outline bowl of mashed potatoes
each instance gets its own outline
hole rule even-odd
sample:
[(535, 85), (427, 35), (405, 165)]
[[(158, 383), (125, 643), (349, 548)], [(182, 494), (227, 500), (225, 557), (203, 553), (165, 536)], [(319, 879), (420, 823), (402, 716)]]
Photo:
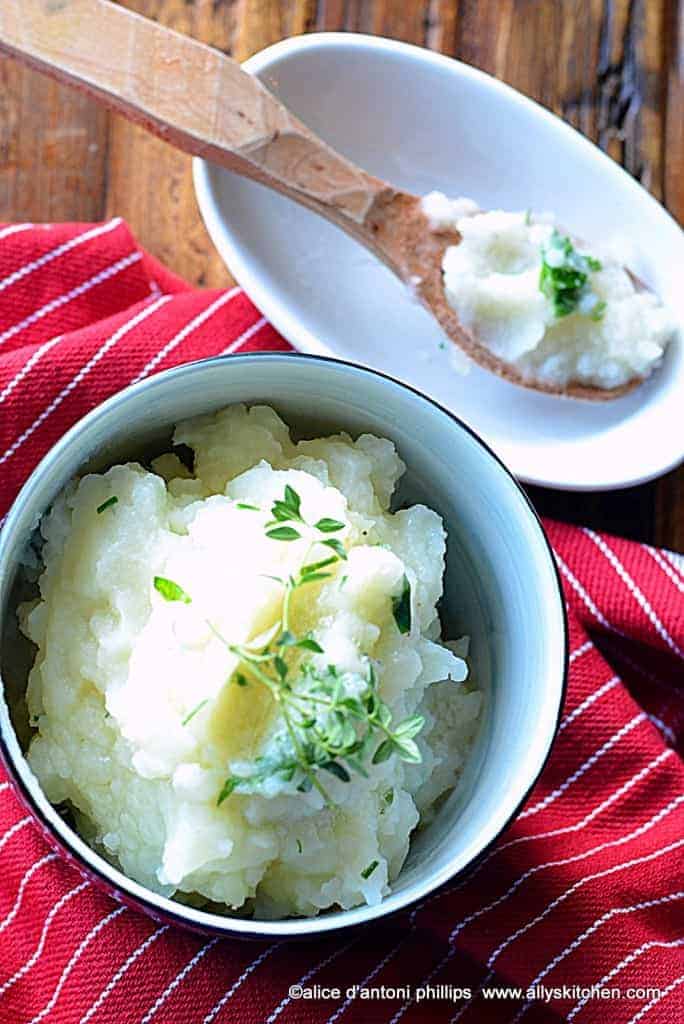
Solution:
[(24, 486), (0, 534), (1, 728), (3, 757), (23, 799), (52, 842), (109, 891), (159, 918), (222, 934), (293, 936), (359, 924), (406, 906), (468, 867), (509, 823), (538, 777), (553, 742), (564, 691), (567, 656), (565, 613), (553, 557), (537, 517), (513, 477), (479, 439), (451, 414), (405, 385), (361, 367), (316, 357), (258, 354), (189, 364), (129, 388), (90, 413), (55, 446)]

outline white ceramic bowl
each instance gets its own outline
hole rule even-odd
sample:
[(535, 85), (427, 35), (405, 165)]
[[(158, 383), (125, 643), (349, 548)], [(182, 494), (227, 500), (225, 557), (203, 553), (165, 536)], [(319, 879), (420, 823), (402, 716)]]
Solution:
[[(457, 413), (489, 443), (517, 475), (528, 482), (578, 490), (622, 487), (648, 480), (677, 464), (684, 455), (684, 355), (681, 342), (671, 347), (662, 369), (632, 395), (606, 403), (577, 402), (524, 390), (474, 366), (466, 377), (454, 372), (439, 328), (387, 269), (336, 228), (284, 198), (219, 168), (195, 161), (195, 185), (201, 212), (214, 242), (230, 270), (276, 327), (300, 350), (339, 357), (380, 369), (412, 384)], [(566, 124), (510, 88), (471, 67), (420, 48), (380, 38), (346, 34), (319, 34), (288, 39), (255, 55), (245, 65), (324, 139), (372, 173), (420, 195), (433, 189), (473, 197), (485, 208), (553, 210), (562, 224), (586, 240), (622, 237), (626, 263), (670, 305), (684, 325), (684, 235), (665, 210), (616, 164)]]
[(423, 896), (471, 864), (510, 821), (538, 777), (554, 738), (563, 697), (567, 658), (565, 614), (554, 560), (538, 519), (515, 480), (484, 444), (453, 416), (421, 395), (383, 376), (348, 364), (309, 357), (277, 354), (235, 356), (185, 365), (130, 387), (96, 409), (66, 434), (32, 474), (10, 511), (0, 537), (0, 636), (13, 613), (11, 591), (23, 551), (43, 514), (63, 485), (77, 473), (165, 448), (177, 421), (239, 401), (271, 403), (300, 434), (318, 436), (321, 431), (373, 432), (393, 439), (408, 467), (400, 500), (423, 500), (442, 514), (449, 532), (443, 618), (447, 636), (470, 634), (474, 673), (487, 691), (487, 716), (463, 781), (428, 828), (416, 836), (406, 863), (389, 896), (378, 906), (328, 913), (314, 919), (261, 922), (220, 916), (177, 904), (128, 879), (89, 848), (48, 802), (22, 754), (4, 698), (0, 702), (0, 733), (3, 757), (22, 797), (45, 829), (46, 835), (110, 892), (159, 918), (223, 934), (292, 936), (326, 931), (378, 918)]

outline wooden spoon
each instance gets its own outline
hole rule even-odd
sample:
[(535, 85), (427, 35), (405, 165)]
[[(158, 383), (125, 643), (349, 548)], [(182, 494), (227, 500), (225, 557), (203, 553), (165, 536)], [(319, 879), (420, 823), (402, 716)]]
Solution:
[(460, 242), (458, 231), (433, 232), (418, 197), (399, 190), (359, 168), (318, 138), (259, 82), (222, 53), (104, 0), (0, 0), (0, 48), (51, 76), (77, 86), (180, 149), (268, 186), (329, 219), (382, 260), (433, 314), (449, 337), (477, 363), (522, 386), (573, 397), (604, 400), (624, 394), (642, 382), (640, 377), (614, 389), (604, 389), (573, 383), (562, 388), (522, 376), (514, 366), (498, 358), (461, 324), (445, 298), (441, 265), (445, 249)]

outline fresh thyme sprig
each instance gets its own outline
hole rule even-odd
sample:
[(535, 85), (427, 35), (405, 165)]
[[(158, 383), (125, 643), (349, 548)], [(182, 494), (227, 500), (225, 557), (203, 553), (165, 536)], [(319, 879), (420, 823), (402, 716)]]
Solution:
[[(352, 771), (367, 776), (364, 762), (369, 754), (372, 765), (382, 763), (395, 754), (407, 763), (419, 763), (422, 757), (414, 738), (424, 726), (424, 716), (412, 715), (395, 725), (390, 709), (379, 696), (374, 666), (369, 660), (365, 685), (357, 695), (347, 693), (344, 676), (334, 664), (321, 665), (305, 655), (324, 655), (324, 649), (309, 632), (298, 636), (291, 628), (290, 613), (293, 596), (302, 586), (331, 577), (330, 568), (347, 557), (342, 540), (326, 536), (344, 530), (344, 523), (326, 517), (311, 525), (302, 517), (300, 496), (287, 484), (283, 498), (274, 502), (270, 510), (272, 518), (265, 526), (267, 538), (287, 542), (306, 537), (310, 542), (300, 570), (286, 579), (271, 576), (284, 590), (279, 620), (270, 632), (266, 646), (229, 643), (209, 621), (212, 632), (240, 662), (241, 669), (231, 675), (237, 685), (246, 686), (250, 680), (267, 687), (280, 712), (288, 742), (281, 741), (278, 756), (256, 757), (251, 773), (229, 775), (216, 799), (219, 805), (234, 791), (251, 792), (273, 776), (287, 782), (297, 779), (297, 791), (306, 792), (316, 787), (327, 804), (331, 801), (319, 775), (325, 771), (345, 783), (350, 782)], [(393, 611), (399, 632), (408, 633), (411, 625), (410, 584), (404, 576), (401, 594), (392, 600)], [(163, 577), (154, 576), (154, 587), (165, 600), (190, 604), (192, 599), (180, 585)], [(327, 546), (332, 553), (321, 560), (307, 561), (315, 544)], [(188, 723), (201, 706), (196, 707), (183, 721)]]

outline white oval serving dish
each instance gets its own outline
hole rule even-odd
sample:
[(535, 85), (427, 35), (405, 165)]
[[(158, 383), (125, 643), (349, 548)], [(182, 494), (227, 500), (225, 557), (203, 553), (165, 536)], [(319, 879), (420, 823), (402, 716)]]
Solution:
[[(620, 488), (649, 480), (678, 464), (684, 456), (684, 356), (681, 339), (671, 346), (664, 363), (652, 379), (627, 397), (604, 403), (576, 402), (519, 388), (474, 365), (465, 376), (452, 369), (452, 348), (430, 317), (384, 266), (333, 226), (286, 199), (229, 172), (195, 160), (195, 183), (199, 206), (214, 243), (234, 276), (281, 333), (301, 351), (338, 357), (379, 369), (406, 381), (451, 409), (482, 435), (522, 480), (551, 487), (580, 490)], [(624, 261), (684, 320), (684, 234), (667, 212), (610, 158), (558, 118), (514, 90), (472, 67), (414, 46), (376, 37), (337, 32), (294, 37), (254, 55), (245, 65), (325, 140), (373, 173), (416, 193), (439, 189), (451, 195), (471, 195), (484, 208), (553, 210), (563, 226), (587, 240), (624, 238)]]

